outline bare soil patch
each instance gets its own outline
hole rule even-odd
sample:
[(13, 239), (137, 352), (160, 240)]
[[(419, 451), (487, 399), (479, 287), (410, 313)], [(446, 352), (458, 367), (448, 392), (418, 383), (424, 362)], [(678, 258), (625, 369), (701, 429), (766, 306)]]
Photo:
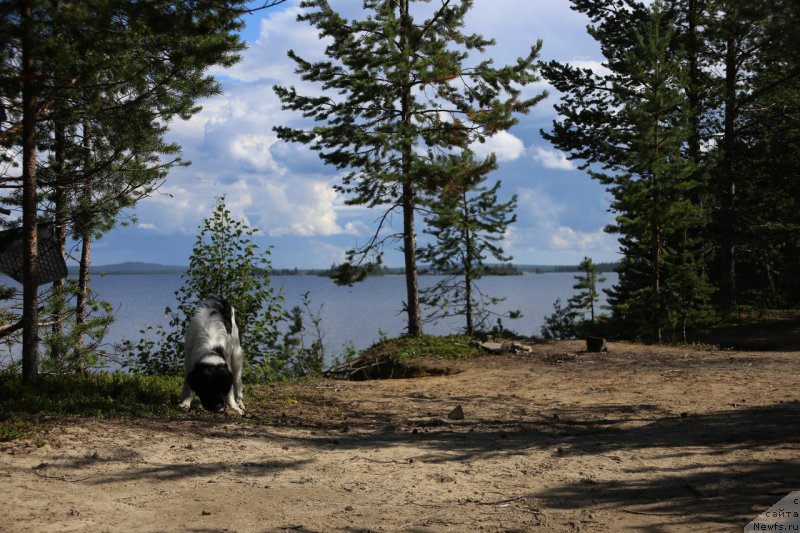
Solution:
[[(178, 419), (53, 421), (42, 435), (44, 447), (25, 440), (0, 445), (0, 531), (616, 531), (630, 529), (653, 531), (739, 531), (752, 518), (800, 485), (800, 401), (800, 353), (682, 349), (610, 342), (608, 353), (583, 353), (580, 341), (551, 344), (534, 344), (532, 354), (429, 362), (439, 375), (402, 379), (349, 382), (321, 380), (247, 390), (248, 414), (243, 418), (192, 413)], [(459, 404), (465, 417), (454, 421), (446, 416)]]

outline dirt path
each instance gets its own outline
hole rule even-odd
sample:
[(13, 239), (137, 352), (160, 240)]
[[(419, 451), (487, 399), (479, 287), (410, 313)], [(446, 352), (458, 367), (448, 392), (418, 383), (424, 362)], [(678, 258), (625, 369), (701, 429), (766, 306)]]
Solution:
[[(643, 528), (648, 531), (736, 531), (791, 490), (800, 489), (800, 382), (799, 353), (704, 351), (611, 344), (609, 354), (581, 354), (579, 342), (535, 346), (532, 355), (482, 358), (450, 364), (454, 374), (413, 379), (361, 382), (316, 381), (250, 392), (255, 407), (245, 419), (190, 414), (184, 419), (125, 421), (74, 420), (56, 423), (43, 437), (48, 444), (38, 448), (31, 442), (6, 443), (0, 450), (0, 531), (614, 531)], [(462, 421), (446, 417), (457, 404), (464, 408)]]

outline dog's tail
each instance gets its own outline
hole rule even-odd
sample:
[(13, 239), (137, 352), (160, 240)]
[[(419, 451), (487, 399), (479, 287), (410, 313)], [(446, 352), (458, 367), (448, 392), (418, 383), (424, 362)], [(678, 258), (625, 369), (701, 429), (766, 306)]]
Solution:
[(217, 297), (209, 297), (201, 303), (201, 306), (209, 308), (211, 316), (218, 315), (222, 321), (229, 336), (232, 332), (232, 326), (234, 318), (234, 310), (230, 303), (225, 298)]

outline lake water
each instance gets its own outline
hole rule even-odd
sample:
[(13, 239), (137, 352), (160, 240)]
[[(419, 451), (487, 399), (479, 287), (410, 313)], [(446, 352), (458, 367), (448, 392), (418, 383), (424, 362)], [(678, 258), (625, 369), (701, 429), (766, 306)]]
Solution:
[[(303, 294), (308, 292), (314, 310), (322, 306), (320, 315), (327, 357), (340, 356), (348, 345), (362, 350), (379, 340), (382, 334), (393, 337), (403, 333), (407, 316), (401, 311), (405, 295), (404, 277), (397, 275), (372, 277), (351, 287), (339, 287), (328, 278), (308, 275), (293, 276), (274, 276), (271, 281), (273, 287), (283, 292), (286, 310), (301, 303)], [(110, 329), (108, 341), (114, 343), (126, 339), (137, 339), (145, 326), (166, 323), (165, 306), (175, 306), (175, 293), (181, 286), (180, 275), (109, 275), (92, 277), (92, 286), (100, 298), (111, 303), (116, 311), (117, 320)], [(490, 276), (479, 280), (480, 289), (488, 295), (507, 298), (492, 310), (501, 314), (515, 309), (522, 311), (522, 318), (503, 321), (505, 327), (525, 335), (538, 335), (545, 316), (552, 312), (554, 302), (558, 297), (564, 301), (573, 294), (574, 273), (527, 273), (520, 276)], [(463, 327), (459, 321), (425, 323), (424, 332), (434, 334), (456, 334)], [(423, 288), (435, 284), (437, 276), (420, 276), (420, 283)], [(616, 273), (607, 273), (602, 288), (608, 287), (617, 281)]]

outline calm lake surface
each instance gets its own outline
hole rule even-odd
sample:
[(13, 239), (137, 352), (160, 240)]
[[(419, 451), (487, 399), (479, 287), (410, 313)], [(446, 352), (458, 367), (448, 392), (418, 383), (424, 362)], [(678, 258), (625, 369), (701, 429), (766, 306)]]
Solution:
[[(329, 278), (309, 275), (275, 276), (271, 279), (272, 286), (284, 294), (286, 310), (300, 304), (304, 293), (308, 292), (313, 310), (320, 309), (327, 358), (341, 355), (347, 346), (363, 349), (378, 341), (382, 334), (391, 337), (403, 334), (406, 317), (401, 310), (405, 295), (404, 277), (399, 275), (373, 277), (351, 287), (337, 287)], [(164, 308), (176, 304), (174, 293), (181, 287), (180, 275), (97, 275), (92, 278), (92, 286), (102, 300), (110, 302), (116, 311), (117, 319), (110, 329), (107, 341), (114, 343), (126, 339), (138, 339), (142, 328), (166, 323)], [(558, 297), (565, 301), (573, 293), (574, 273), (527, 273), (520, 276), (492, 276), (481, 279), (478, 286), (488, 295), (507, 298), (492, 310), (502, 314), (514, 309), (522, 311), (522, 318), (502, 321), (506, 327), (525, 335), (538, 335), (545, 316), (552, 312), (554, 302)], [(425, 332), (433, 334), (457, 334), (462, 327), (459, 321), (441, 322), (425, 324)], [(420, 276), (421, 287), (428, 287), (436, 283), (437, 276)], [(602, 288), (608, 287), (617, 281), (617, 273), (607, 273)]]

